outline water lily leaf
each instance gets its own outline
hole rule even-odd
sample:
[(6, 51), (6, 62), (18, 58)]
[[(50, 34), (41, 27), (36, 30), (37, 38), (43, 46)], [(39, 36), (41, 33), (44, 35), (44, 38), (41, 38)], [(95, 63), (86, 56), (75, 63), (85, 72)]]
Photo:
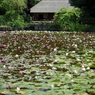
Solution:
[(25, 94), (25, 92), (20, 90), (15, 92), (18, 94)]
[[(0, 46), (4, 45), (3, 44), (7, 45), (7, 48), (0, 48), (0, 90), (0, 94), (9, 95), (18, 95), (22, 94), (27, 95), (78, 95), (76, 94), (84, 95), (88, 94), (95, 95), (93, 93), (95, 86), (95, 44), (95, 34), (93, 33), (80, 33), (82, 32), (77, 33), (73, 33), (69, 32), (67, 33), (59, 32), (61, 33), (53, 32), (46, 33), (44, 32), (38, 32), (26, 33), (28, 31), (25, 31), (25, 33), (19, 32), (16, 33), (16, 32), (12, 34), (8, 33), (8, 36), (5, 32), (3, 37), (0, 36)], [(8, 83), (12, 83), (12, 88), (8, 89)], [(83, 64), (86, 70), (82, 72), (82, 66)], [(2, 62), (2, 58), (6, 59), (6, 63)], [(19, 92), (15, 90), (16, 88), (20, 88)], [(18, 72), (22, 71), (24, 75), (22, 75)], [(57, 47), (57, 52), (53, 50)], [(5, 92), (6, 87), (8, 91), (6, 92)], [(11, 70), (8, 68), (11, 67)], [(88, 66), (89, 67), (91, 68), (89, 70)]]
[(0, 93), (0, 95), (5, 95), (7, 91), (8, 90), (4, 90), (4, 91)]
[(90, 65), (90, 69), (95, 69), (95, 64), (91, 64), (93, 65)]
[(72, 90), (64, 89), (64, 95), (74, 95), (74, 91)]
[(91, 95), (95, 95), (95, 89), (88, 89), (87, 92), (88, 93)]
[(88, 93), (84, 92), (85, 93), (82, 92), (77, 94), (82, 95), (88, 95)]

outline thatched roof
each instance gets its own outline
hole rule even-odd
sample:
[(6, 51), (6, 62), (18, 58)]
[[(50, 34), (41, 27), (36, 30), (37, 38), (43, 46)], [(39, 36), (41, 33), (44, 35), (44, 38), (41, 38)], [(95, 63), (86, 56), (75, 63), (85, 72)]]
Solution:
[(72, 8), (69, 3), (69, 0), (43, 0), (41, 1), (30, 9), (30, 13), (54, 13), (58, 11), (58, 10), (64, 6), (65, 7)]

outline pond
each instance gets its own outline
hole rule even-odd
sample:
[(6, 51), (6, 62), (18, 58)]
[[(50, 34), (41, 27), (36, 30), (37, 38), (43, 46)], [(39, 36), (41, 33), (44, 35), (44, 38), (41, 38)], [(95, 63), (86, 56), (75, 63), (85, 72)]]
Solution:
[(78, 95), (95, 95), (95, 34), (93, 33), (85, 32), (87, 33), (81, 32), (68, 32), (70, 33), (62, 32), (45, 32), (47, 31), (41, 32), (35, 32), (29, 31), (31, 32), (23, 31), (17, 31), (15, 32), (3, 32), (1, 36), (0, 37), (0, 95), (22, 95), (20, 94), (27, 95)]

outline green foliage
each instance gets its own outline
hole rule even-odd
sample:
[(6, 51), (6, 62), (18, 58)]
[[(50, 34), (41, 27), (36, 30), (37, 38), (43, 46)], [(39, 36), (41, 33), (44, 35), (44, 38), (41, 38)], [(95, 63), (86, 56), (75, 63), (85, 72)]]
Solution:
[(6, 20), (6, 25), (13, 27), (19, 27), (17, 28), (24, 27), (25, 23), (24, 24), (24, 19), (21, 15), (17, 14), (15, 10), (10, 10), (9, 12), (8, 10), (4, 16), (5, 22)]
[(71, 31), (86, 31), (89, 26), (88, 25), (84, 25), (77, 23), (70, 23), (69, 27), (68, 25), (68, 30)]
[(24, 9), (28, 6), (26, 4), (26, 0), (2, 0), (1, 2), (0, 0), (1, 4), (0, 2), (0, 7), (1, 11), (0, 9), (1, 13), (3, 11), (5, 11), (1, 14), (0, 15), (1, 20), (0, 18), (0, 24), (3, 25), (7, 25), (13, 27), (23, 27), (25, 23), (24, 20), (24, 15), (23, 17), (24, 11)]
[(46, 22), (46, 26), (48, 27), (48, 30), (56, 30), (57, 31), (62, 30), (59, 24), (55, 22), (52, 23), (48, 22), (50, 23)]
[(25, 25), (24, 20), (19, 14), (16, 19), (17, 20), (10, 21), (6, 24), (9, 26), (14, 27), (23, 28)]
[(74, 31), (85, 31), (91, 29), (89, 28), (90, 26), (85, 23), (83, 23), (83, 18), (82, 21), (83, 24), (80, 24), (79, 21), (80, 17), (82, 13), (83, 12), (79, 9), (78, 8), (74, 8), (70, 10), (66, 8), (63, 7), (59, 12), (55, 14), (54, 19), (55, 22), (58, 23), (63, 30)]
[(7, 11), (14, 10), (18, 13), (21, 13), (23, 10), (24, 9), (26, 8), (26, 0), (3, 0), (1, 4), (2, 7)]
[(11, 27), (19, 27), (17, 28), (23, 27), (27, 24), (26, 23), (30, 21), (29, 14), (30, 13), (29, 10), (32, 6), (39, 2), (41, 0), (0, 0), (0, 26), (2, 26), (3, 24), (3, 26), (7, 25)]
[(4, 18), (1, 14), (0, 19), (0, 26), (2, 22), (4, 25), (5, 20), (4, 22)]
[(63, 7), (59, 12), (55, 13), (54, 17), (54, 21), (60, 25), (62, 29), (63, 28), (65, 30), (75, 31), (73, 30), (78, 31), (79, 31), (83, 28), (82, 25), (81, 25), (78, 23), (80, 15), (82, 14), (82, 11), (81, 10), (77, 8), (69, 9)]

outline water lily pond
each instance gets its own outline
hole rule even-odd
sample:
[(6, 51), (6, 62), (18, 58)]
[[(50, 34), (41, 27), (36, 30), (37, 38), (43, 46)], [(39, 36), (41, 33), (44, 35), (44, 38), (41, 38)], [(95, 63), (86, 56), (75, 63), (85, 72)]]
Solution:
[(72, 32), (67, 33), (65, 32), (30, 32), (22, 31), (24, 32), (17, 31), (15, 32), (2, 32), (0, 35), (0, 95), (95, 95), (95, 33)]

